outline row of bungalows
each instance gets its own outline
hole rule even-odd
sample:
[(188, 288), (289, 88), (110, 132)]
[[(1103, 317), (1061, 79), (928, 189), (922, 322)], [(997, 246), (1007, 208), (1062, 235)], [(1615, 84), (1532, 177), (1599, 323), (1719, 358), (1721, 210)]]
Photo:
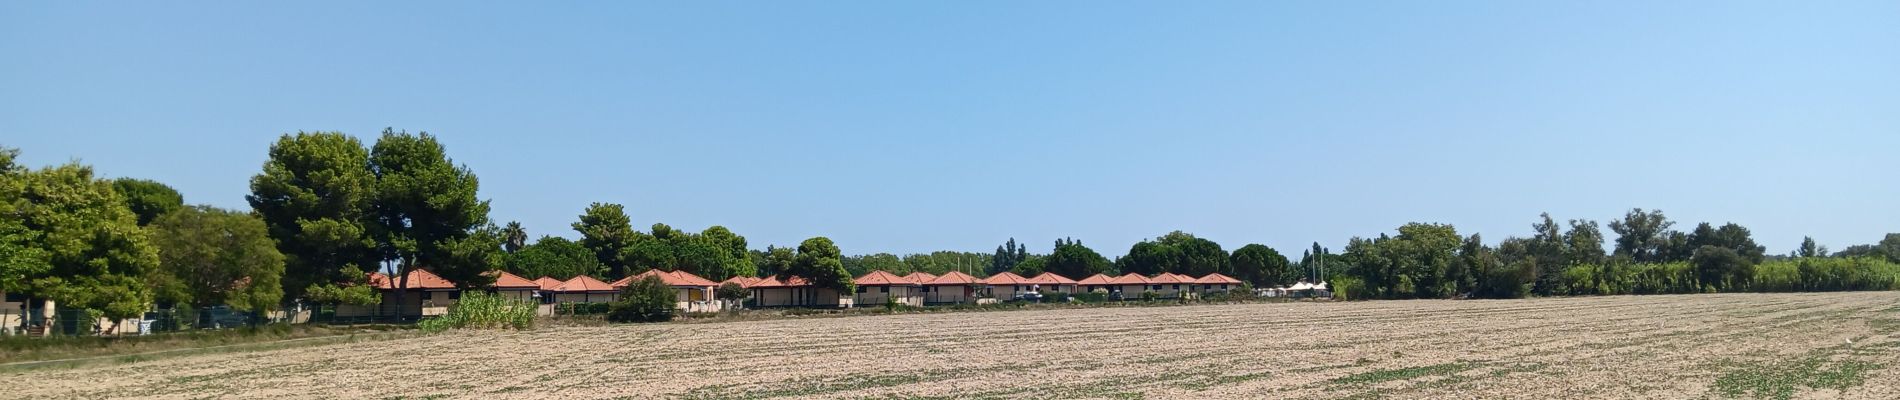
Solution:
[[(635, 280), (655, 276), (677, 292), (676, 305), (680, 310), (694, 312), (719, 310), (723, 306), (712, 299), (717, 283), (682, 271), (652, 270), (611, 283), (583, 274), (566, 280), (560, 280), (545, 276), (532, 280), (504, 271), (494, 271), (486, 273), (495, 280), (486, 291), (505, 299), (545, 304), (538, 312), (544, 315), (552, 313), (552, 305), (562, 303), (608, 303), (617, 299), (621, 290)], [(402, 284), (381, 273), (370, 273), (368, 283), (379, 292), (382, 299), (380, 305), (368, 306), (338, 305), (336, 316), (343, 317), (376, 316), (433, 316), (445, 314), (460, 298), (463, 291), (456, 284), (426, 270), (419, 269), (409, 273), (407, 291), (398, 302), (395, 287)]]
[(1077, 290), (1084, 292), (1091, 292), (1099, 289), (1119, 298), (1133, 298), (1148, 292), (1154, 293), (1160, 298), (1177, 298), (1185, 296), (1240, 289), (1243, 281), (1218, 273), (1211, 273), (1200, 278), (1195, 278), (1185, 275), (1170, 273), (1162, 273), (1150, 278), (1133, 272), (1119, 276), (1112, 277), (1102, 274), (1097, 274), (1077, 281)]

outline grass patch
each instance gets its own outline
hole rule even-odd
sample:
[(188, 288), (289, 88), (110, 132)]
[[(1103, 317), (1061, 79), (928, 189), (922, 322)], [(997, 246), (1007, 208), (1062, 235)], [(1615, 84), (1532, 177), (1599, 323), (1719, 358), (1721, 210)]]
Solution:
[(1333, 379), (1329, 382), (1335, 385), (1368, 385), (1386, 382), (1407, 380), (1431, 376), (1450, 375), (1476, 368), (1479, 364), (1468, 362), (1455, 362), (1425, 366), (1394, 369), (1384, 369), (1355, 374)]
[(1727, 363), (1729, 371), (1720, 376), (1712, 385), (1712, 390), (1729, 398), (1790, 399), (1800, 388), (1845, 390), (1863, 384), (1868, 371), (1880, 369), (1881, 365), (1855, 360), (1830, 360), (1826, 354), (1813, 354), (1799, 359), (1765, 363)]
[(33, 338), (18, 336), (0, 338), (0, 371), (27, 365), (31, 362), (52, 360), (67, 361), (114, 356), (113, 362), (136, 362), (154, 359), (156, 353), (236, 347), (240, 345), (269, 343), (288, 340), (373, 334), (407, 330), (405, 326), (383, 325), (367, 325), (344, 327), (310, 324), (274, 324), (263, 326), (216, 330), (200, 330), (137, 336), (92, 336), (70, 337), (60, 336)]

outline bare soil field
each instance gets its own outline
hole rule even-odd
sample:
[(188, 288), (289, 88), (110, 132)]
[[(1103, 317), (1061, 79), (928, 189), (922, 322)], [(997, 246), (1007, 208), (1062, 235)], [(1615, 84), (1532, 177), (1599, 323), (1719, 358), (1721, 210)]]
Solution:
[(1900, 398), (1900, 291), (1855, 293), (1634, 296), (1487, 301), (1398, 301), (1138, 307), (793, 319), (716, 323), (554, 328), (525, 332), (467, 331), (415, 338), (239, 353), (197, 355), (121, 364), (0, 374), (0, 398), (376, 398), (1533, 398)]

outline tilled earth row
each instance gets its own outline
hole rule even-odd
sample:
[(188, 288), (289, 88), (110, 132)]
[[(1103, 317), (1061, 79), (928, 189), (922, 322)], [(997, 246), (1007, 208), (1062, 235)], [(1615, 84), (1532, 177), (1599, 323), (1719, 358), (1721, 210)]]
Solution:
[(524, 332), (454, 332), (419, 338), (241, 353), (200, 355), (114, 365), (0, 374), (0, 398), (898, 398), (1633, 398), (1900, 398), (1900, 292), (1635, 296), (1487, 301), (1395, 301), (1138, 307), (928, 314), (546, 329)]

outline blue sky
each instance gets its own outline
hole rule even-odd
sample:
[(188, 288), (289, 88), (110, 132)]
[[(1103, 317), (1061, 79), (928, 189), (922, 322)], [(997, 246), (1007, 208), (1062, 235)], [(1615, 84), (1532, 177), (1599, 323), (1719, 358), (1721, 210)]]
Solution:
[(590, 201), (624, 203), (638, 227), (661, 221), (685, 230), (725, 224), (761, 247), (824, 234), (852, 253), (990, 250), (1012, 236), (1046, 252), (1057, 237), (1074, 237), (1114, 258), (1135, 241), (1179, 229), (1216, 240), (1229, 249), (1260, 242), (1294, 256), (1314, 240), (1338, 249), (1351, 236), (1373, 236), (1409, 221), (1443, 222), (1490, 239), (1527, 235), (1539, 212), (1606, 222), (1632, 207), (1661, 208), (1686, 231), (1697, 221), (1742, 223), (1773, 253), (1786, 253), (1806, 234), (1836, 249), (1900, 230), (1900, 156), (1900, 2), (1316, 2), (975, 2), (607, 2), (503, 5), (421, 2), (361, 2), (320, 6), (256, 3), (181, 4), (62, 2), (0, 4), (0, 144), (22, 148), (29, 166), (82, 160), (107, 175), (157, 179), (179, 188), (189, 201), (239, 209), (270, 142), (283, 132), (339, 130), (370, 140), (384, 127), (437, 133), (455, 158), (478, 173), (498, 221), (519, 220), (534, 234), (576, 235), (567, 227)]

